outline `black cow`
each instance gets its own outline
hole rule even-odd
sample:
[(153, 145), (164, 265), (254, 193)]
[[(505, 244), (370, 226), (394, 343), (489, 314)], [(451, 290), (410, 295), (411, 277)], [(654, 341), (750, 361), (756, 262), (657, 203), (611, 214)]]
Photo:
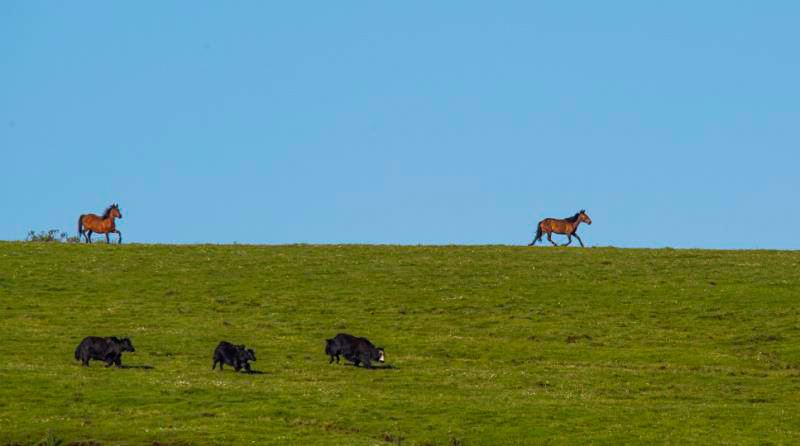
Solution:
[(123, 352), (136, 352), (129, 338), (106, 337), (86, 336), (75, 349), (75, 359), (81, 361), (83, 366), (88, 367), (90, 359), (100, 360), (106, 362), (108, 367), (113, 364), (117, 367), (121, 367), (121, 356)]
[(384, 362), (384, 351), (383, 347), (375, 347), (368, 339), (354, 336), (344, 333), (339, 333), (332, 339), (326, 339), (325, 353), (330, 356), (329, 364), (334, 362), (334, 356), (338, 365), (340, 355), (357, 366), (362, 362), (366, 368), (371, 368), (371, 361), (376, 360), (380, 362)]
[(212, 370), (214, 370), (218, 362), (222, 371), (224, 363), (233, 366), (237, 372), (243, 368), (248, 372), (251, 370), (248, 361), (256, 361), (255, 352), (251, 349), (246, 349), (245, 345), (234, 345), (225, 341), (220, 341), (214, 352)]

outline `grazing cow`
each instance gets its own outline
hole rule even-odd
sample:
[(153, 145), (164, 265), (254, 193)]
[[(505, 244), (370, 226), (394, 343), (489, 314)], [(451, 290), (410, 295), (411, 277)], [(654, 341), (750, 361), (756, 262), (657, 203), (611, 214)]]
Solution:
[(332, 339), (327, 339), (326, 344), (325, 353), (330, 356), (329, 364), (333, 363), (335, 357), (338, 365), (340, 355), (357, 366), (362, 362), (366, 368), (371, 368), (371, 361), (376, 360), (383, 363), (385, 358), (383, 347), (375, 347), (368, 339), (354, 336), (344, 333), (339, 333)]
[(106, 337), (86, 336), (75, 349), (75, 359), (81, 361), (83, 366), (88, 367), (90, 359), (100, 360), (106, 362), (108, 367), (113, 364), (117, 367), (121, 367), (121, 356), (123, 352), (136, 352), (129, 338)]
[(245, 345), (234, 345), (225, 341), (220, 341), (214, 352), (212, 370), (214, 370), (217, 364), (220, 363), (220, 370), (223, 371), (223, 364), (227, 364), (233, 366), (238, 373), (243, 367), (248, 372), (251, 370), (248, 361), (256, 361), (255, 352), (251, 349), (246, 349)]

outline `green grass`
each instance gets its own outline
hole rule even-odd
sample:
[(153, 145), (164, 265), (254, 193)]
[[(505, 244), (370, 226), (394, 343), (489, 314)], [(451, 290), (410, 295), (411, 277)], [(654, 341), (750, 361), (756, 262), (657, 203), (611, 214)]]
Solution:
[[(38, 442), (50, 433), (66, 442), (91, 441), (114, 445), (168, 444), (461, 445), (540, 444), (800, 444), (800, 252), (535, 248), (495, 246), (354, 246), (82, 245), (0, 242), (0, 444)], [(373, 370), (328, 364), (323, 341), (341, 331), (361, 335), (386, 348), (388, 368)], [(88, 370), (72, 359), (74, 347), (86, 335), (131, 337), (137, 352), (123, 354), (124, 369), (107, 369), (95, 361)], [(221, 339), (246, 344), (256, 350), (255, 374), (211, 371), (211, 352)]]

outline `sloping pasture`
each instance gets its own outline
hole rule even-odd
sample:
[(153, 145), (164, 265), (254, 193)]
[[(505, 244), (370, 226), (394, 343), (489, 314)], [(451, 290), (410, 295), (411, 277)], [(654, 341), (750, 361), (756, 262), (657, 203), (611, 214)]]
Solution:
[[(82, 245), (0, 242), (0, 444), (32, 444), (45, 438), (119, 445), (162, 444), (468, 445), (533, 444), (781, 444), (800, 443), (800, 252), (730, 251), (482, 246), (410, 246)], [(386, 367), (371, 370), (327, 363), (323, 341), (341, 331), (365, 336), (387, 349)], [(73, 349), (85, 335), (130, 336), (137, 352), (123, 354), (124, 369), (107, 369), (97, 362), (84, 369), (73, 358)], [(256, 349), (253, 374), (211, 371), (211, 354), (217, 342), (224, 339)]]

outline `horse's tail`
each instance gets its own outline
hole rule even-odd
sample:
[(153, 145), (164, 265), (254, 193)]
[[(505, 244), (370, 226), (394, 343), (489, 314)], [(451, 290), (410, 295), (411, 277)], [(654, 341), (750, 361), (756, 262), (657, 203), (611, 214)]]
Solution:
[(530, 244), (529, 246), (533, 246), (536, 242), (538, 239), (539, 241), (543, 233), (541, 223), (540, 221), (538, 224), (537, 222), (537, 231), (535, 236), (533, 240)]
[(82, 214), (79, 216), (78, 223), (78, 236), (79, 238), (82, 234), (83, 236), (83, 227), (82, 220), (85, 215), (86, 214)]

